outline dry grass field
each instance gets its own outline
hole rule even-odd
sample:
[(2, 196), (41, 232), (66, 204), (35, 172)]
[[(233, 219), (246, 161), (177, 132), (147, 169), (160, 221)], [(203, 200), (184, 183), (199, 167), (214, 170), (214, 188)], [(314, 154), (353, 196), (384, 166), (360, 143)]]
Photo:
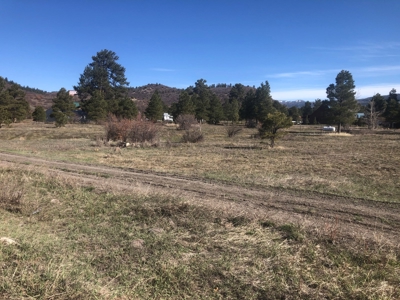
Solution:
[(321, 134), (317, 127), (297, 126), (282, 141), (278, 141), (276, 148), (272, 149), (251, 136), (257, 133), (255, 129), (245, 129), (236, 137), (228, 138), (224, 126), (214, 126), (206, 125), (202, 127), (206, 140), (198, 144), (184, 144), (179, 142), (182, 133), (171, 126), (161, 128), (159, 147), (133, 147), (115, 150), (115, 147), (105, 147), (100, 139), (104, 134), (103, 127), (95, 125), (69, 125), (64, 128), (56, 129), (50, 124), (29, 125), (16, 123), (12, 128), (3, 128), (0, 132), (1, 150), (4, 151), (57, 160), (129, 168), (140, 170), (199, 177), (208, 179), (234, 183), (239, 185), (271, 187), (297, 191), (308, 191), (354, 197), (379, 201), (394, 202), (400, 201), (400, 157), (397, 155), (400, 149), (400, 131), (382, 131), (375, 134), (360, 134), (360, 130), (354, 134)]
[[(206, 140), (197, 144), (179, 143), (182, 133), (171, 126), (161, 126), (158, 146), (146, 147), (139, 145), (123, 148), (103, 144), (104, 128), (97, 125), (69, 125), (62, 129), (50, 124), (21, 123), (0, 129), (1, 153), (18, 154), (19, 160), (0, 158), (0, 298), (9, 299), (400, 299), (400, 264), (399, 239), (386, 239), (383, 234), (396, 232), (399, 228), (400, 194), (399, 166), (400, 131), (386, 131), (371, 133), (356, 129), (350, 134), (323, 134), (314, 126), (291, 127), (289, 134), (272, 149), (253, 137), (256, 129), (243, 129), (235, 138), (228, 138), (224, 126), (201, 126)], [(303, 222), (287, 222), (282, 218), (262, 213), (263, 201), (272, 206), (275, 202), (291, 205), (290, 199), (311, 200), (292, 210), (277, 210), (277, 214), (301, 214)], [(331, 200), (332, 208), (348, 202), (358, 214), (351, 214), (351, 221), (339, 218), (348, 214), (338, 212), (338, 218), (318, 215), (318, 200), (327, 209)], [(338, 221), (375, 234), (374, 239), (350, 239), (340, 232)], [(327, 234), (320, 234), (305, 223), (315, 215), (326, 223)], [(242, 190), (249, 203), (229, 199), (229, 190)], [(143, 185), (134, 184), (141, 178), (124, 182), (130, 171), (143, 176)], [(190, 188), (198, 194), (179, 192), (186, 184), (199, 185)], [(373, 227), (371, 222), (375, 207), (381, 223)], [(249, 211), (256, 199), (258, 213), (240, 213), (241, 209)], [(156, 180), (156, 176), (172, 179), (169, 183)], [(227, 195), (226, 206), (216, 204), (224, 202), (224, 188)], [(52, 163), (60, 162), (59, 167), (52, 167)]]

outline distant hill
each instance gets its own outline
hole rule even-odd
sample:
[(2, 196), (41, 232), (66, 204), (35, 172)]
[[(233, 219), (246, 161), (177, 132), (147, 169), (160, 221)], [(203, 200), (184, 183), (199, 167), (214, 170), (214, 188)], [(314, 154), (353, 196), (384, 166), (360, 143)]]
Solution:
[(32, 88), (28, 86), (22, 86), (22, 85), (11, 80), (8, 80), (6, 76), (5, 79), (6, 83), (6, 88), (7, 88), (13, 84), (15, 84), (19, 85), (22, 90), (26, 92), (26, 96), (25, 98), (31, 107), (32, 109), (38, 106), (42, 106), (46, 109), (51, 107), (52, 105), (52, 99), (56, 97), (57, 92), (47, 92), (36, 88)]
[[(155, 91), (158, 90), (163, 101), (168, 106), (174, 103), (178, 102), (180, 92), (184, 89), (177, 89), (179, 88), (169, 87), (158, 83), (156, 84), (149, 84), (138, 87), (128, 87), (128, 96), (134, 99), (140, 111), (144, 111), (148, 102)], [(56, 96), (58, 92), (49, 92), (27, 86), (20, 86), (26, 93), (26, 99), (32, 108), (38, 106), (42, 106), (46, 109), (52, 107), (52, 101)], [(215, 93), (221, 100), (222, 102), (228, 99), (232, 85), (222, 84), (212, 84), (210, 87), (211, 91)], [(304, 100), (276, 100), (289, 108), (294, 106), (299, 108), (303, 107), (306, 101)], [(362, 98), (357, 100), (360, 104), (365, 106), (370, 101), (372, 97)], [(255, 87), (246, 86), (245, 89), (246, 92)], [(9, 85), (16, 82), (6, 80), (6, 84)], [(74, 101), (79, 101), (78, 97), (74, 95)], [(384, 96), (387, 100), (388, 95)]]
[[(370, 100), (371, 102), (372, 97), (368, 97), (366, 98), (356, 100), (362, 105), (365, 106), (369, 103)], [(389, 95), (382, 95), (382, 97), (386, 100), (388, 99)], [(400, 98), (398, 93), (397, 96), (398, 100)]]
[(302, 100), (295, 100), (291, 101), (285, 100), (276, 100), (278, 101), (282, 104), (288, 107), (288, 108), (295, 107), (299, 108), (303, 107), (306, 101)]
[(128, 96), (132, 98), (136, 103), (137, 106), (140, 111), (144, 111), (145, 110), (150, 99), (154, 92), (158, 90), (162, 100), (168, 107), (173, 103), (178, 101), (179, 94), (182, 90), (181, 89), (173, 88), (160, 84), (146, 84), (148, 85), (132, 88), (134, 87), (128, 87)]
[[(162, 99), (165, 104), (169, 106), (173, 103), (178, 102), (179, 94), (185, 89), (180, 89), (166, 86), (161, 84), (149, 84), (139, 87), (133, 88), (129, 88), (128, 95), (133, 98), (140, 101), (148, 101), (156, 90), (158, 90)], [(211, 91), (215, 93), (221, 100), (227, 99), (229, 97), (229, 93), (232, 87), (210, 87)]]
[(39, 106), (41, 106), (45, 108), (46, 109), (50, 108), (53, 104), (52, 99), (56, 98), (57, 93), (56, 92), (52, 92), (44, 94), (40, 94), (33, 92), (26, 92), (26, 99), (32, 108)]
[[(161, 84), (147, 84), (147, 85), (134, 88), (129, 88), (128, 95), (135, 100), (139, 109), (142, 110), (142, 107), (146, 108), (148, 102), (155, 91), (158, 90), (163, 101), (167, 106), (169, 106), (174, 103), (178, 102), (179, 94), (185, 89), (180, 89), (166, 86)], [(210, 90), (214, 93), (220, 98), (222, 102), (229, 98), (229, 94), (232, 87), (231, 85), (224, 84), (210, 85)], [(245, 85), (245, 91), (247, 91), (254, 88)]]

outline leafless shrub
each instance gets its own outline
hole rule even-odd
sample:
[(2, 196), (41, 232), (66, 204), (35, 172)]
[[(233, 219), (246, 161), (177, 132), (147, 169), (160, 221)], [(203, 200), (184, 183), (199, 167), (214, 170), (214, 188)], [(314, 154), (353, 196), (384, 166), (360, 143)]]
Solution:
[(242, 127), (236, 124), (231, 124), (233, 125), (228, 125), (226, 128), (226, 130), (228, 137), (233, 137), (237, 135), (238, 133), (242, 131)]
[(181, 130), (189, 130), (192, 126), (193, 125), (198, 124), (198, 123), (194, 115), (186, 114), (182, 115), (179, 115), (175, 121), (178, 125), (178, 129)]
[(136, 120), (132, 123), (132, 126), (129, 133), (129, 140), (134, 143), (143, 143), (147, 142), (151, 144), (153, 144), (155, 141), (157, 137), (159, 130), (159, 126), (156, 124), (148, 121)]
[(108, 141), (112, 140), (117, 141), (121, 141), (126, 142), (128, 138), (133, 121), (134, 120), (124, 119), (119, 119), (115, 116), (113, 115), (109, 115), (105, 124), (106, 140)]
[(129, 141), (133, 143), (148, 143), (152, 144), (154, 143), (159, 131), (159, 127), (157, 124), (137, 118), (136, 120), (122, 119), (118, 119), (114, 116), (109, 116), (107, 121), (105, 125), (106, 136), (106, 140), (120, 141), (125, 144)]
[(182, 142), (187, 143), (196, 143), (200, 142), (204, 140), (204, 136), (200, 128), (193, 128), (195, 129), (186, 130), (182, 137)]

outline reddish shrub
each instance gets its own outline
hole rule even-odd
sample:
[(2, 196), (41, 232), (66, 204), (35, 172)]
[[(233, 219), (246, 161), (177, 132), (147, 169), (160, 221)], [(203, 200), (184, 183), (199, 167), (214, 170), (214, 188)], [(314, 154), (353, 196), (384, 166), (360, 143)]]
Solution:
[(117, 119), (114, 115), (110, 115), (107, 119), (105, 126), (106, 136), (106, 140), (121, 141), (125, 143), (129, 141), (135, 143), (141, 143), (148, 142), (153, 143), (158, 135), (159, 127), (155, 124), (151, 122), (142, 120), (139, 116), (136, 120), (124, 119)]
[(106, 138), (107, 141), (111, 140), (118, 141), (127, 142), (129, 135), (131, 129), (133, 125), (134, 120), (124, 119), (119, 119), (115, 116), (113, 115), (109, 115), (105, 124)]

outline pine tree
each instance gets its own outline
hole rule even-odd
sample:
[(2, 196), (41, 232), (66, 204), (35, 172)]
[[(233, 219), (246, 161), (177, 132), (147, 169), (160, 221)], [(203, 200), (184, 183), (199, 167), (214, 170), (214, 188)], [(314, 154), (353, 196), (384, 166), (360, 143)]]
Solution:
[(2, 124), (9, 125), (12, 121), (9, 111), (5, 108), (1, 106), (0, 107), (0, 129), (2, 126)]
[(313, 112), (312, 106), (310, 101), (306, 101), (301, 109), (302, 113), (302, 118), (304, 123), (306, 124), (310, 123), (309, 122), (308, 116), (312, 114)]
[(25, 93), (18, 84), (11, 83), (10, 87), (6, 88), (5, 81), (1, 76), (0, 79), (0, 108), (2, 108), (2, 117), (3, 123), (10, 123), (14, 121), (20, 121), (27, 118), (30, 114), (29, 103), (25, 99)]
[(282, 129), (291, 127), (293, 124), (291, 118), (286, 116), (283, 112), (276, 112), (268, 114), (259, 130), (260, 135), (262, 139), (266, 139), (266, 138), (270, 140), (270, 147), (273, 148), (276, 140), (284, 136), (286, 132), (279, 131)]
[(178, 103), (178, 115), (194, 115), (195, 113), (195, 106), (191, 98), (191, 97), (187, 91), (182, 91), (179, 96)]
[(355, 118), (355, 114), (358, 108), (358, 104), (355, 98), (355, 86), (353, 78), (349, 71), (342, 70), (336, 77), (336, 84), (330, 84), (326, 90), (327, 96), (330, 101), (330, 109), (332, 114), (333, 122), (338, 123), (338, 132), (341, 132), (342, 125), (346, 124), (350, 124), (354, 122)]
[(145, 115), (148, 119), (153, 121), (162, 120), (163, 114), (163, 103), (160, 95), (159, 94), (158, 90), (156, 90), (153, 94), (145, 111)]
[(393, 88), (389, 93), (389, 96), (386, 102), (386, 110), (384, 114), (382, 115), (384, 116), (386, 121), (390, 123), (390, 126), (393, 127), (396, 123), (400, 123), (400, 103), (397, 97), (396, 89)]
[(204, 120), (204, 121), (208, 121), (210, 105), (211, 92), (209, 88), (206, 84), (206, 80), (202, 79), (200, 79), (196, 81), (195, 86), (193, 90), (192, 100), (195, 106), (195, 115), (198, 121), (200, 122)]
[(118, 101), (117, 105), (117, 109), (114, 113), (118, 118), (133, 119), (138, 115), (138, 110), (136, 105), (132, 100), (127, 97), (123, 97)]
[[(84, 71), (80, 76), (79, 81), (77, 86), (74, 86), (83, 105), (84, 111), (90, 115), (88, 109), (89, 107), (96, 108), (91, 105), (86, 106), (84, 103), (94, 96), (96, 91), (99, 93), (96, 97), (102, 97), (107, 104), (106, 109), (106, 114), (110, 113), (122, 115), (131, 115), (135, 109), (131, 104), (126, 105), (127, 91), (129, 84), (125, 76), (125, 68), (120, 65), (117, 62), (119, 58), (115, 52), (105, 49), (97, 52), (96, 56), (92, 56), (92, 62), (85, 67)], [(128, 112), (120, 112), (124, 108), (128, 109)], [(99, 115), (99, 111), (92, 113), (92, 115)]]
[(82, 103), (82, 108), (86, 113), (87, 111), (87, 117), (89, 121), (100, 122), (98, 121), (105, 120), (107, 116), (107, 103), (104, 99), (103, 94), (99, 91), (95, 91), (92, 97), (86, 101)]
[(52, 111), (51, 117), (55, 118), (56, 126), (58, 127), (65, 126), (66, 123), (71, 120), (74, 114), (73, 111), (75, 110), (75, 106), (73, 102), (73, 98), (68, 92), (65, 88), (61, 88), (57, 94), (57, 96), (53, 101)]
[(270, 94), (271, 90), (270, 91), (270, 86), (268, 81), (265, 81), (265, 83), (261, 83), (260, 87), (257, 88), (256, 93), (255, 113), (257, 121), (263, 122), (267, 115), (276, 111), (276, 110), (273, 106), (273, 100)]
[(224, 114), (222, 105), (220, 99), (214, 94), (211, 95), (210, 104), (210, 108), (208, 118), (208, 122), (211, 124), (217, 124), (224, 118)]
[(256, 96), (254, 90), (249, 90), (246, 94), (239, 112), (240, 116), (240, 118), (246, 120), (246, 123), (249, 124), (256, 118)]
[(46, 120), (46, 113), (43, 107), (41, 106), (37, 106), (33, 112), (32, 115), (33, 121), (40, 122), (45, 122)]
[(235, 97), (234, 99), (226, 101), (223, 106), (224, 115), (226, 119), (227, 120), (233, 122), (231, 123), (235, 123), (238, 122), (239, 118), (239, 110), (240, 112), (239, 102)]

